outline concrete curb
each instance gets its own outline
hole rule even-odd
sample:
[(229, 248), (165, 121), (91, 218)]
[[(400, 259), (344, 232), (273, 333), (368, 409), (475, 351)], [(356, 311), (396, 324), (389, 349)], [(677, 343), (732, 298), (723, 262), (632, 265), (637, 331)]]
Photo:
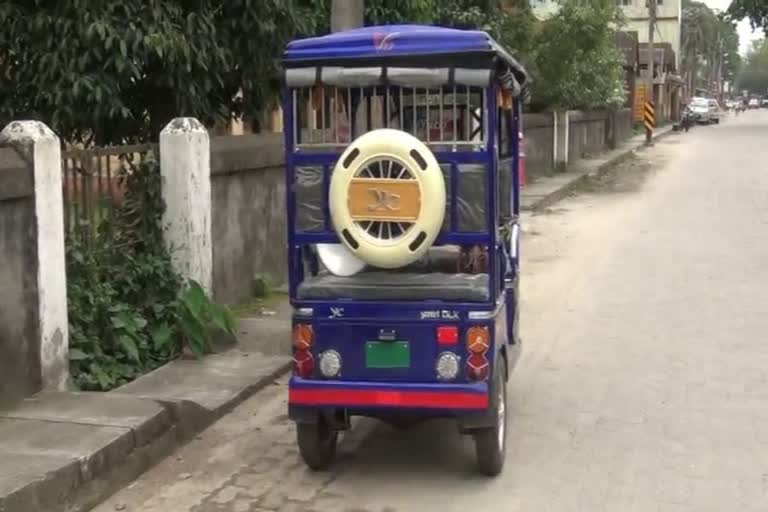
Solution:
[[(521, 196), (521, 211), (534, 211), (549, 207), (565, 198), (590, 178), (602, 176), (607, 171), (631, 157), (633, 153), (646, 147), (644, 142), (639, 144), (627, 144), (627, 147), (610, 151), (603, 153), (603, 157), (592, 160), (580, 160), (573, 165), (575, 169), (567, 173), (573, 175), (564, 180), (558, 179), (560, 183), (556, 185), (549, 191), (542, 195), (527, 201), (524, 192)], [(654, 134), (653, 141), (658, 141), (674, 133), (671, 126)], [(553, 178), (545, 178), (551, 180)]]
[(287, 356), (272, 356), (233, 349), (223, 353), (210, 356), (200, 361), (182, 360), (174, 361), (116, 390), (120, 394), (153, 400), (161, 405), (170, 413), (181, 440), (187, 440), (229, 412), (289, 370), (292, 361)]
[(234, 349), (198, 360), (176, 360), (110, 393), (43, 392), (28, 399), (12, 409), (0, 412), (0, 512), (85, 512), (171, 454), (176, 448), (282, 375), (290, 369), (290, 358)]

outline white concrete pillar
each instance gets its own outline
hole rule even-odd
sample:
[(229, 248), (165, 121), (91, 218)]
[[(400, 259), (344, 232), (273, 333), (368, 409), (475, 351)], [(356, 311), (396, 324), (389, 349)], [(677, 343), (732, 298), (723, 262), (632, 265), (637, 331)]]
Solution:
[(208, 133), (201, 123), (193, 118), (177, 118), (170, 122), (160, 134), (160, 160), (162, 179), (162, 192), (166, 207), (163, 218), (166, 242), (171, 250), (174, 267), (181, 276), (198, 282), (209, 294), (212, 290), (212, 269), (211, 214), (210, 141)]
[(561, 112), (553, 112), (554, 124), (553, 144), (554, 152), (554, 166), (557, 168), (567, 166), (569, 159), (569, 128), (570, 121), (568, 110)]
[(33, 171), (35, 222), (36, 266), (36, 295), (41, 381), (44, 388), (65, 390), (69, 376), (68, 353), (68, 327), (63, 200), (62, 172), (60, 139), (43, 123), (36, 121), (13, 121), (0, 132), (0, 144), (12, 144), (28, 159)]

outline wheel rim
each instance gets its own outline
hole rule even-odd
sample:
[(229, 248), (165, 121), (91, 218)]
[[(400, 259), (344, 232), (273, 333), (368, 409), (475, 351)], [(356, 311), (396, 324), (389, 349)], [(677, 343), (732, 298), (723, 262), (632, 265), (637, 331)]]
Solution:
[(504, 384), (499, 391), (498, 401), (498, 411), (497, 415), (498, 429), (497, 427), (498, 435), (498, 441), (499, 449), (503, 452), (505, 445), (506, 414), (505, 407), (505, 399)]

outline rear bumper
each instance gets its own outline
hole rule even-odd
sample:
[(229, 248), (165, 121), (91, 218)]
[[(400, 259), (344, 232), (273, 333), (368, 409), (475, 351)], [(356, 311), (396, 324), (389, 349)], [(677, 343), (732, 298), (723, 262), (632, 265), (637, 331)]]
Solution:
[(322, 381), (307, 380), (294, 377), (289, 381), (289, 395), (288, 400), (290, 408), (342, 408), (356, 410), (404, 410), (458, 414), (486, 411), (489, 404), (487, 382), (467, 384), (434, 384)]

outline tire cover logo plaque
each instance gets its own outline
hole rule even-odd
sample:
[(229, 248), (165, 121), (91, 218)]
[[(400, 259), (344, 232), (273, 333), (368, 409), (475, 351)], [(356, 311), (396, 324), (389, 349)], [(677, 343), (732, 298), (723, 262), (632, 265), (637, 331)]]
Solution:
[(420, 187), (417, 181), (413, 180), (355, 178), (350, 181), (348, 200), (348, 207), (351, 218), (356, 221), (413, 222), (417, 220), (421, 206), (421, 194)]

